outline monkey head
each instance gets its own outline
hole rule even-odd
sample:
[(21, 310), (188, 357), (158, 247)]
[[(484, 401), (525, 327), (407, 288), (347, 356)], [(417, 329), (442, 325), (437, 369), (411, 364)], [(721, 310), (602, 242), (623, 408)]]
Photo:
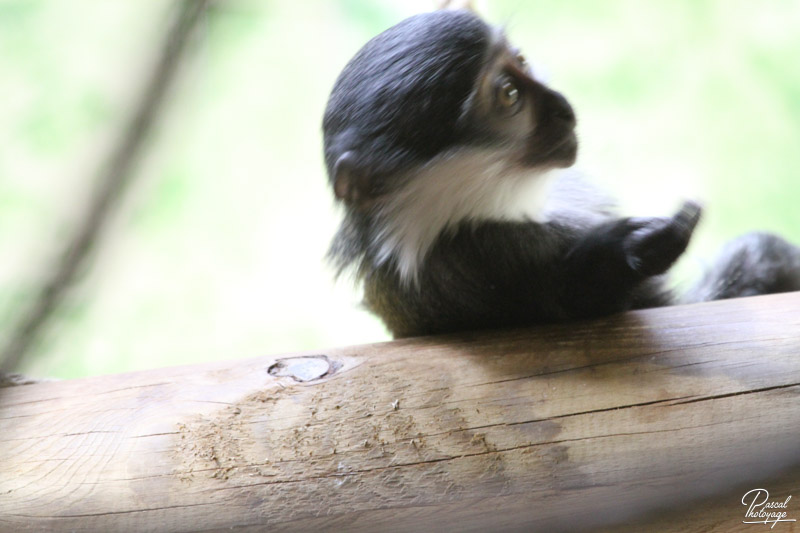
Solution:
[(444, 10), (412, 16), (371, 39), (347, 64), (334, 84), (323, 119), (325, 163), (336, 198), (345, 204), (347, 212), (367, 216), (375, 228), (368, 240), (378, 262), (393, 258), (403, 276), (413, 275), (414, 268), (441, 231), (462, 221), (527, 216), (538, 203), (527, 193), (540, 188), (548, 171), (573, 165), (576, 157), (575, 113), (565, 98), (536, 79), (519, 51), (509, 44), (503, 32), (466, 10)]

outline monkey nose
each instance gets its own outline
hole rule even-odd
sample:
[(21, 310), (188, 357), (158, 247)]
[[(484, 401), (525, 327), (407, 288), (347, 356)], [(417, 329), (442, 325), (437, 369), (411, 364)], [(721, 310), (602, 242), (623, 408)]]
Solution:
[(548, 89), (548, 94), (547, 96), (550, 101), (550, 106), (552, 116), (562, 120), (572, 127), (576, 126), (576, 116), (572, 107), (566, 98), (561, 93)]

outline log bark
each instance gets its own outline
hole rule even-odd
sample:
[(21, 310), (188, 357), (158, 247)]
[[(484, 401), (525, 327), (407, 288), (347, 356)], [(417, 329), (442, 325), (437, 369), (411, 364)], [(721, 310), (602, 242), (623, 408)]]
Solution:
[[(735, 531), (765, 531), (771, 524), (746, 524), (743, 496), (752, 489), (765, 488), (771, 501), (785, 503), (786, 520), (800, 518), (800, 292), (634, 312), (594, 321), (516, 330), (460, 334), (314, 352), (14, 387), (0, 390), (0, 530), (5, 531), (379, 531)], [(796, 531), (797, 522), (778, 522), (772, 531)]]

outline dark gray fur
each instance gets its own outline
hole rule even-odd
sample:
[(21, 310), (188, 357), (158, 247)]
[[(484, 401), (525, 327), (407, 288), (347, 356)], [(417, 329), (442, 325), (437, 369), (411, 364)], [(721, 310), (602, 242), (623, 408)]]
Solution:
[(726, 244), (712, 265), (693, 288), (680, 300), (687, 303), (793, 291), (800, 290), (800, 252), (797, 247), (777, 235), (761, 232), (754, 232), (743, 235)]

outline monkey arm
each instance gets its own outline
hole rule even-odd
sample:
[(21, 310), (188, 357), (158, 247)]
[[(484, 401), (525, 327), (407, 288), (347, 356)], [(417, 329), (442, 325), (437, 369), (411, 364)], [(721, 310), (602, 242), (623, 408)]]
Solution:
[(588, 229), (579, 229), (562, 222), (549, 223), (496, 221), (462, 225), (454, 232), (442, 235), (421, 266), (417, 284), (403, 284), (389, 265), (376, 269), (365, 278), (365, 302), (372, 311), (381, 316), (396, 338), (460, 330), (532, 324), (603, 315), (645, 305), (637, 304), (638, 290), (648, 279), (665, 272), (684, 251), (699, 217), (699, 207), (687, 203), (675, 216), (667, 218), (618, 219)]
[[(611, 221), (594, 228), (585, 235), (570, 249), (565, 258), (562, 301), (569, 317), (590, 317), (624, 310), (636, 305), (636, 290), (645, 280), (665, 273), (685, 250), (700, 217), (701, 209), (697, 204), (687, 201), (674, 216), (663, 218), (627, 218)], [(662, 305), (668, 302), (658, 302)]]

